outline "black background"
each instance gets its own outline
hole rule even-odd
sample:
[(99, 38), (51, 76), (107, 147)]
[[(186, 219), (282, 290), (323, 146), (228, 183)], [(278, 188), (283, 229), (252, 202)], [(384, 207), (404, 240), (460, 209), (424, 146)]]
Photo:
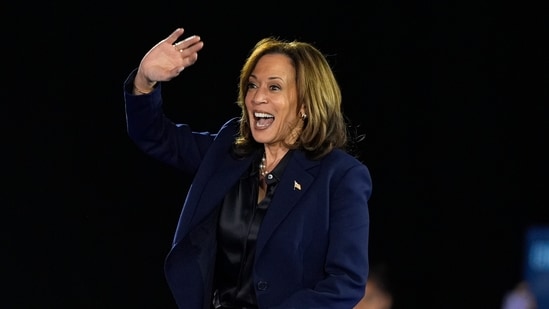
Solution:
[(528, 226), (549, 223), (546, 194), (548, 165), (547, 160), (547, 23), (542, 10), (533, 6), (485, 2), (394, 2), (390, 1), (318, 3), (188, 3), (184, 1), (159, 1), (147, 3), (105, 2), (4, 5), (11, 21), (4, 21), (3, 125), (5, 169), (3, 218), (5, 302), (12, 308), (175, 308), (163, 276), (163, 260), (169, 249), (179, 213), (190, 179), (142, 154), (126, 136), (122, 82), (149, 49), (179, 26), (187, 29), (185, 35), (199, 34), (205, 43), (197, 63), (163, 86), (167, 113), (177, 122), (188, 122), (197, 130), (216, 131), (225, 120), (239, 112), (235, 104), (239, 71), (249, 51), (258, 39), (269, 35), (312, 42), (327, 55), (343, 91), (344, 111), (366, 137), (360, 146), (361, 158), (370, 169), (375, 187), (371, 202), (370, 259), (389, 263), (397, 308), (499, 308), (503, 294), (521, 279), (523, 235)]

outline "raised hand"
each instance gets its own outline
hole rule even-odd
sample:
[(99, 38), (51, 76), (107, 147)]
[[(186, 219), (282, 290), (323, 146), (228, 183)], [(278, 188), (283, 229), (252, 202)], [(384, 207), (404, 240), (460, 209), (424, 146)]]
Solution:
[(179, 75), (185, 68), (195, 63), (198, 58), (198, 53), (202, 48), (204, 44), (199, 36), (195, 35), (191, 36), (179, 41), (176, 40), (184, 33), (184, 28), (177, 28), (174, 32), (151, 48), (142, 59), (137, 72), (134, 83), (134, 94), (144, 94), (151, 91), (156, 83), (160, 81), (168, 81)]

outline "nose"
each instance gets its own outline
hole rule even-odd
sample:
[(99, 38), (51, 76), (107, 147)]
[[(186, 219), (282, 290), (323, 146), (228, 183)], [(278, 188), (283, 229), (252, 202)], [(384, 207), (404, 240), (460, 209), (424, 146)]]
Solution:
[(267, 91), (260, 87), (255, 90), (253, 94), (252, 101), (255, 104), (262, 104), (267, 102)]

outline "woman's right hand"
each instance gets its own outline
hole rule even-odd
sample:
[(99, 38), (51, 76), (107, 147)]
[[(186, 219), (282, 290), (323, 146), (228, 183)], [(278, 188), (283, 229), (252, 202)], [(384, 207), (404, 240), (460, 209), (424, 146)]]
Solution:
[(177, 42), (176, 41), (184, 32), (184, 28), (178, 28), (166, 38), (161, 41), (148, 51), (142, 59), (137, 72), (134, 82), (134, 94), (145, 94), (151, 92), (156, 83), (160, 81), (168, 81), (179, 75), (185, 68), (195, 63), (198, 57), (198, 53), (202, 48), (204, 44), (199, 36), (193, 35)]

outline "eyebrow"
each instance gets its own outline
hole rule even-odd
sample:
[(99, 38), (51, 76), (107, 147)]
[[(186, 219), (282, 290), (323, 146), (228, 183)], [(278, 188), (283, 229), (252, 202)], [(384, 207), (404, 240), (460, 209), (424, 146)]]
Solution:
[[(275, 76), (270, 77), (266, 78), (269, 80), (279, 80), (283, 81), (285, 80), (281, 77)], [(257, 76), (253, 75), (255, 74), (250, 74), (250, 78), (258, 79)]]

